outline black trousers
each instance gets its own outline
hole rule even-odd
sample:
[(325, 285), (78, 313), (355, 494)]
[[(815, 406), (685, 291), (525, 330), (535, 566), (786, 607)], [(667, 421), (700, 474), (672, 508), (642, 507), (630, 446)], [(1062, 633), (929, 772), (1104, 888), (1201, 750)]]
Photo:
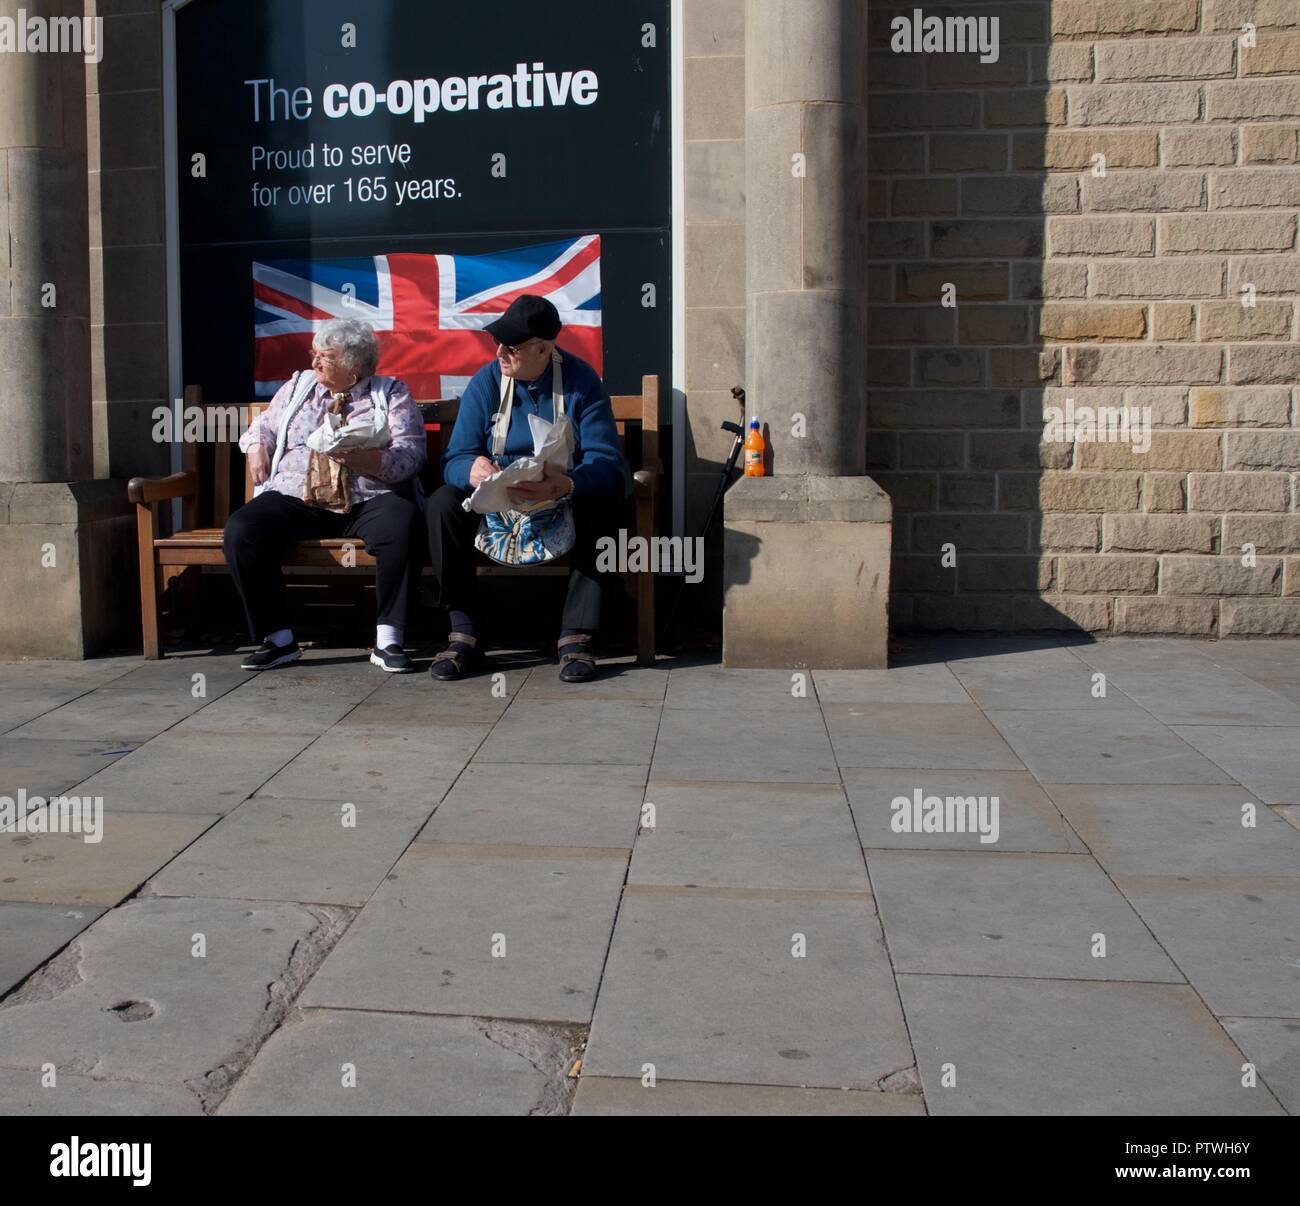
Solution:
[[(426, 512), (430, 561), (440, 589), (440, 602), (445, 609), (476, 613), (475, 561), (481, 556), (474, 548), (474, 539), (482, 516), (464, 510), (460, 504), (471, 493), (445, 483), (429, 497)], [(607, 575), (597, 571), (597, 541), (603, 536), (614, 536), (618, 528), (622, 501), (610, 498), (573, 502), (575, 537), (561, 628), (594, 632), (599, 629), (603, 588)]]
[(245, 608), (249, 631), (254, 641), (262, 641), (271, 633), (290, 627), (280, 564), (285, 550), (299, 540), (356, 535), (377, 561), (377, 622), (405, 629), (409, 602), (423, 558), (423, 535), (416, 503), (389, 491), (358, 504), (346, 514), (338, 514), (268, 489), (235, 511), (225, 526), (223, 545), (228, 566)]

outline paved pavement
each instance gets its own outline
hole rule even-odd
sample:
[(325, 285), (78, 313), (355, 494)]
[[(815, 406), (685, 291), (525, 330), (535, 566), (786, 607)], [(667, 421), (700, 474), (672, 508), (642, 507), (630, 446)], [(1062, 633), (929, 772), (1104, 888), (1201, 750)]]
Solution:
[[(456, 684), (384, 675), (355, 650), (313, 650), (299, 666), (251, 677), (230, 653), (0, 665), (0, 797), (25, 800), (21, 831), (0, 835), (0, 1113), (320, 1113), (1279, 1114), (1300, 1108), (1300, 642), (952, 640), (909, 641), (896, 669), (874, 672), (723, 671), (710, 665), (614, 666), (597, 685), (569, 687), (533, 658), (503, 658), (494, 673)], [(84, 816), (34, 800), (61, 794), (88, 802)]]

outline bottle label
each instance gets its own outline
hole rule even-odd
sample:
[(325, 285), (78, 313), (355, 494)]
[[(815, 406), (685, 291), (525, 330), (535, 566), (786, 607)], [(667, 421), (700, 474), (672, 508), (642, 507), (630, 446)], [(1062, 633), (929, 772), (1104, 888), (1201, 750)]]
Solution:
[(756, 468), (761, 470), (763, 463), (763, 454), (762, 450), (756, 449), (746, 449), (744, 453), (746, 472)]

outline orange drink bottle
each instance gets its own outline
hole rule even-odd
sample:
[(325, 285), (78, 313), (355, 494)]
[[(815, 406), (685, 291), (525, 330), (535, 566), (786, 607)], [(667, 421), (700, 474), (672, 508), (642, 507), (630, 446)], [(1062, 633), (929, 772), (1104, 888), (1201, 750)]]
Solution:
[(765, 460), (766, 444), (757, 418), (751, 418), (749, 425), (749, 431), (744, 443), (744, 475), (760, 477), (765, 475)]

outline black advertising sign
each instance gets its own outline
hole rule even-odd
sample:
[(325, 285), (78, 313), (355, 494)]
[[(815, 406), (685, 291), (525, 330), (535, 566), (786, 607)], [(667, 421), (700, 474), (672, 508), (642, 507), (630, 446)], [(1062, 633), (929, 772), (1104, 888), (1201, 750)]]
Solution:
[(245, 401), (306, 361), (298, 332), (333, 314), (372, 320), (386, 349), (382, 370), (454, 388), (491, 350), (476, 329), (518, 280), (554, 298), (584, 340), (573, 348), (599, 348), (610, 392), (637, 393), (642, 372), (658, 372), (666, 384), (671, 362), (671, 151), (669, 0), (552, 0), (545, 4), (503, 0), (487, 5), (381, 0), (193, 0), (176, 14), (177, 120), (184, 377), (214, 401)]

